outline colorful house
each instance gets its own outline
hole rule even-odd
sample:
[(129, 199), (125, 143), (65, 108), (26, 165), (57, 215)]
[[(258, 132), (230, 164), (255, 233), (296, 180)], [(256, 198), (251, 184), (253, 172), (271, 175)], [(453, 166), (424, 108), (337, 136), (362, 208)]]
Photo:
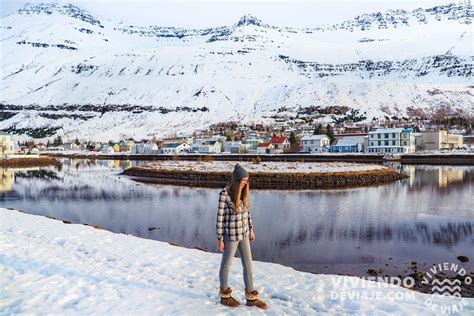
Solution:
[(178, 154), (190, 151), (191, 150), (191, 146), (190, 146), (186, 143), (167, 143), (169, 144), (164, 144), (162, 148), (161, 149), (161, 154), (169, 155)]
[(262, 138), (261, 138), (257, 135), (247, 135), (247, 137), (245, 139), (246, 150), (256, 152), (257, 150), (258, 145), (264, 142)]
[(114, 147), (110, 145), (106, 146), (103, 146), (101, 149), (101, 153), (106, 154), (111, 154), (115, 153)]
[(281, 136), (282, 137), (277, 136), (273, 136), (270, 141), (271, 144), (273, 145), (272, 152), (277, 153), (282, 153), (288, 151), (290, 148), (290, 143), (288, 139), (288, 138)]
[(345, 135), (336, 135), (335, 144), (330, 146), (330, 152), (339, 153), (358, 152), (362, 152), (364, 149), (364, 138), (368, 134), (347, 134)]
[(202, 140), (204, 141), (199, 141), (192, 144), (191, 147), (191, 151), (195, 153), (212, 154), (216, 154), (221, 152), (222, 150), (222, 142), (219, 140)]
[(133, 149), (133, 147), (135, 143), (133, 140), (122, 140), (118, 143), (119, 147), (119, 151), (122, 152), (126, 152), (131, 153)]
[(317, 135), (311, 134), (313, 135), (307, 135), (303, 136), (300, 140), (300, 152), (309, 153), (315, 153), (328, 152), (330, 147), (330, 140), (328, 136), (323, 134), (319, 134)]
[(371, 153), (413, 153), (415, 150), (415, 137), (413, 131), (414, 130), (402, 128), (379, 128), (374, 131), (369, 131), (368, 146), (365, 151)]
[(257, 154), (268, 154), (272, 153), (273, 148), (274, 148), (272, 143), (268, 142), (269, 143), (260, 143), (257, 147)]
[(235, 154), (239, 154), (243, 153), (244, 150), (243, 149), (242, 142), (240, 141), (225, 141), (224, 143), (223, 152)]
[(463, 136), (458, 134), (451, 134), (444, 130), (438, 131), (427, 131), (421, 133), (421, 138), (417, 136), (417, 140), (416, 144), (418, 148), (426, 150), (445, 150), (458, 149), (463, 148)]

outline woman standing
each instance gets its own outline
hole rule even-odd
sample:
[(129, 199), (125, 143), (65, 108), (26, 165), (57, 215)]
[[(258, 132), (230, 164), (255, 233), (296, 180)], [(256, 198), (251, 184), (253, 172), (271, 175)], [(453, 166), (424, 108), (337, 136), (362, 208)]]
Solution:
[(248, 306), (256, 306), (263, 309), (267, 309), (267, 304), (258, 299), (258, 291), (253, 289), (252, 257), (251, 252), (250, 241), (255, 241), (255, 236), (250, 214), (248, 207), (248, 201), (249, 185), (248, 180), (249, 176), (247, 171), (241, 165), (237, 163), (234, 168), (232, 175), (232, 179), (219, 194), (219, 201), (216, 226), (217, 238), (217, 247), (223, 254), (219, 272), (220, 289), (219, 293), (221, 305), (222, 304), (232, 307), (236, 307), (241, 304), (231, 296), (232, 290), (228, 285), (228, 276), (234, 254), (238, 248), (243, 266), (243, 274), (245, 286), (245, 295)]

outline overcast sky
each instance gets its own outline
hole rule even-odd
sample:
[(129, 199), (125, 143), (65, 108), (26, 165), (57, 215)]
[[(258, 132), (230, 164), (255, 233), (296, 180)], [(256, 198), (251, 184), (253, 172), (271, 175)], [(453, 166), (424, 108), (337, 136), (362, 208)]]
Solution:
[(99, 19), (109, 19), (129, 24), (192, 27), (203, 27), (227, 25), (233, 25), (243, 14), (250, 13), (258, 17), (265, 23), (282, 26), (309, 27), (330, 23), (335, 23), (361, 14), (392, 9), (401, 9), (412, 10), (419, 7), (428, 7), (460, 1), (440, 0), (356, 0), (352, 1), (348, 0), (280, 1), (270, 0), (219, 0), (203, 1), (177, 0), (94, 0), (44, 1), (0, 0), (1, 17), (9, 14), (22, 7), (26, 3), (56, 2), (71, 3), (86, 10)]

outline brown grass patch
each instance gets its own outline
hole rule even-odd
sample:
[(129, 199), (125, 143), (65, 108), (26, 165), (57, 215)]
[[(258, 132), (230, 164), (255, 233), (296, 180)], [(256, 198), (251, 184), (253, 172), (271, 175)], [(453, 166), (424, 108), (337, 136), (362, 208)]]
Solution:
[(0, 167), (7, 168), (11, 168), (34, 167), (39, 167), (55, 165), (62, 164), (58, 160), (53, 157), (41, 156), (37, 158), (31, 157), (33, 158), (18, 158), (4, 159), (0, 159)]

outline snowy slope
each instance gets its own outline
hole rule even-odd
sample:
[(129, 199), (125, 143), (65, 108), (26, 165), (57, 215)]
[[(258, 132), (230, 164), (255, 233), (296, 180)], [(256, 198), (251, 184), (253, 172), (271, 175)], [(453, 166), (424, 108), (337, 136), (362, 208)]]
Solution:
[[(353, 277), (310, 274), (277, 264), (254, 261), (253, 266), (255, 287), (269, 307), (266, 311), (257, 311), (255, 307), (242, 306), (236, 309), (230, 309), (218, 303), (218, 271), (222, 255), (174, 246), (161, 242), (121, 234), (117, 234), (87, 226), (75, 224), (66, 225), (59, 221), (0, 208), (0, 286), (2, 290), (2, 313), (17, 314), (21, 313), (82, 315), (87, 314), (187, 314), (199, 315), (220, 314), (239, 315), (243, 313), (261, 312), (270, 315), (338, 315), (342, 314), (381, 315), (439, 315), (442, 308), (457, 308), (457, 315), (471, 315), (474, 311), (474, 299), (438, 296), (419, 293), (393, 285), (372, 282)], [(232, 296), (245, 304), (243, 291), (242, 270), (239, 258), (235, 258), (230, 272), (229, 285), (234, 291)]]
[(1, 19), (0, 39), (2, 46), (0, 101), (9, 119), (0, 122), (0, 129), (21, 133), (47, 126), (57, 128), (56, 132), (70, 138), (105, 140), (127, 137), (165, 136), (171, 132), (190, 131), (223, 120), (266, 121), (282, 107), (294, 114), (309, 106), (356, 108), (369, 119), (387, 115), (408, 116), (407, 109), (422, 109), (428, 113), (438, 106), (448, 105), (453, 109), (472, 111), (473, 97), (473, 46), (472, 21), (474, 14), (470, 3), (455, 4), (411, 11), (399, 10), (366, 14), (347, 21), (310, 29), (271, 26), (248, 14), (232, 25), (198, 30), (168, 27), (126, 25), (110, 20), (100, 20), (74, 5), (52, 4), (30, 5)]

